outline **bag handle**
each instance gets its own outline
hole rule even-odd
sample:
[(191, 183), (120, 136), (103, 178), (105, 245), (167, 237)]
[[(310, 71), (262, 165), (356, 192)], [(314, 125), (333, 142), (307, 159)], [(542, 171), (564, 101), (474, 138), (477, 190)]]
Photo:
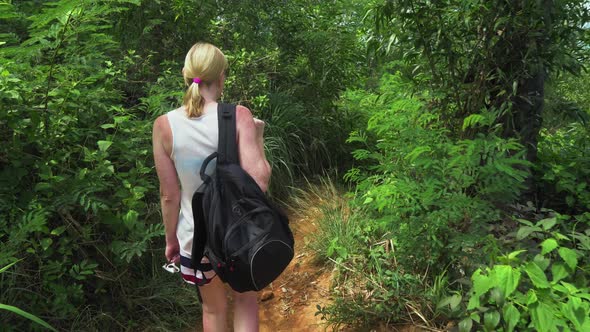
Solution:
[(200, 171), (200, 176), (203, 181), (203, 183), (208, 184), (211, 180), (211, 176), (205, 173), (208, 165), (213, 159), (218, 158), (219, 153), (218, 152), (214, 152), (205, 159), (202, 164)]

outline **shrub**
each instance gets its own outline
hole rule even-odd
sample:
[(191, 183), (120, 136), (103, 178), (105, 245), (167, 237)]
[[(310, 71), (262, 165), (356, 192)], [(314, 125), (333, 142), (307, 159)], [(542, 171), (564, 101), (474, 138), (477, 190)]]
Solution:
[(523, 147), (514, 140), (501, 138), (492, 133), (485, 135), (481, 134), (473, 139), (454, 139), (441, 123), (436, 109), (429, 109), (419, 97), (410, 97), (399, 76), (385, 74), (382, 83), (390, 89), (380, 97), (368, 94), (361, 103), (374, 105), (373, 114), (368, 123), (367, 133), (356, 132), (351, 135), (349, 142), (364, 145), (353, 152), (354, 158), (370, 165), (353, 168), (345, 177), (358, 183), (356, 206), (361, 207), (372, 217), (383, 232), (390, 232), (404, 266), (412, 266), (419, 271), (438, 265), (439, 273), (446, 266), (481, 245), (486, 225), (501, 218), (497, 206), (511, 202), (521, 192), (522, 184), (528, 173), (523, 168), (529, 164), (523, 160)]
[(542, 129), (539, 145), (539, 160), (536, 173), (540, 183), (539, 191), (543, 205), (573, 214), (577, 214), (590, 209), (590, 146), (588, 142), (590, 135), (590, 130), (586, 124), (575, 122), (552, 131), (548, 129)]
[[(514, 236), (518, 243), (515, 251), (499, 258), (499, 263), (475, 271), (471, 278), (473, 285), (469, 293), (465, 317), (459, 324), (459, 331), (470, 331), (474, 326), (476, 330), (493, 331), (584, 331), (590, 329), (590, 288), (588, 288), (590, 239), (590, 229), (587, 216), (579, 216), (580, 223), (572, 227), (573, 220), (568, 216), (556, 214), (552, 217), (541, 220), (535, 223), (521, 219), (521, 226)], [(448, 307), (451, 311), (459, 309), (460, 295), (456, 295), (439, 303), (439, 307)]]

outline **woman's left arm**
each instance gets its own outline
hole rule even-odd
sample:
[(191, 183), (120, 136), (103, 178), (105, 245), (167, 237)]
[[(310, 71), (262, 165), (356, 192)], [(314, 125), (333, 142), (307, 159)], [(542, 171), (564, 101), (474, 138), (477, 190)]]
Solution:
[(180, 248), (176, 232), (180, 207), (180, 187), (174, 163), (170, 156), (172, 147), (172, 132), (166, 115), (162, 115), (155, 120), (153, 128), (153, 152), (155, 164), (160, 186), (160, 197), (163, 220), (165, 229), (166, 247), (165, 254), (168, 261), (177, 263), (179, 260)]

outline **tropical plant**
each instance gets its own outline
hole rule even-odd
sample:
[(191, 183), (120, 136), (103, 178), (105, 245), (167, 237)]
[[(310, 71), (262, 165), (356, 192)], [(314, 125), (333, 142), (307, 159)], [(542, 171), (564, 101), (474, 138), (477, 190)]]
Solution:
[[(587, 223), (581, 223), (580, 231), (563, 225), (571, 218), (561, 215), (556, 215), (534, 223), (523, 219), (519, 220), (521, 226), (515, 236), (520, 243), (516, 250), (499, 258), (499, 263), (475, 271), (472, 276), (473, 287), (469, 293), (466, 316), (459, 324), (459, 331), (470, 331), (474, 326), (477, 330), (492, 331), (583, 331), (590, 328), (590, 289), (588, 285), (589, 271), (587, 270), (590, 247), (590, 230)], [(451, 310), (457, 310), (461, 299), (461, 295), (455, 295), (451, 298), (445, 299), (440, 305), (449, 306)], [(539, 243), (538, 246), (527, 247), (522, 244)]]

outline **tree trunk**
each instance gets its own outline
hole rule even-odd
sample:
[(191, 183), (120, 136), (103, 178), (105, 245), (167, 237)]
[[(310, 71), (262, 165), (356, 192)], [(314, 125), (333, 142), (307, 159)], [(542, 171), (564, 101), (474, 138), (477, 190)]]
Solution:
[[(553, 7), (553, 0), (543, 0), (543, 22), (544, 27), (539, 37), (532, 37), (535, 39), (529, 41), (529, 47), (535, 48), (536, 58), (530, 59), (536, 63), (529, 65), (529, 75), (519, 83), (518, 95), (514, 98), (512, 118), (514, 131), (511, 136), (519, 137), (520, 141), (526, 147), (526, 160), (534, 164), (537, 160), (537, 147), (539, 135), (542, 125), (542, 116), (544, 105), (544, 87), (546, 76), (546, 72), (542, 54), (549, 43), (552, 22), (551, 17), (551, 11)], [(533, 200), (536, 188), (532, 174), (527, 179), (525, 183), (526, 188), (523, 192), (523, 198), (529, 200)]]

